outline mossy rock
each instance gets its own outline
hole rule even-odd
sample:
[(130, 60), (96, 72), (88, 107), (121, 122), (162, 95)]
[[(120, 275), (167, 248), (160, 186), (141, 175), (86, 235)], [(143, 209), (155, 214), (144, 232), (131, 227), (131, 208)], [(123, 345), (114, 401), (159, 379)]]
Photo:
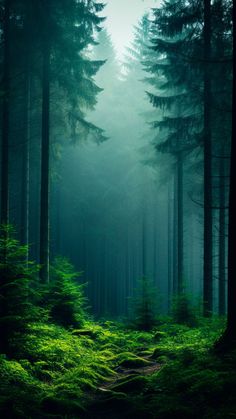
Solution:
[(128, 396), (123, 392), (117, 392), (113, 390), (104, 388), (98, 388), (97, 391), (98, 394), (102, 396), (104, 396), (105, 399), (115, 398), (122, 399), (126, 398)]
[(119, 366), (125, 368), (130, 369), (146, 367), (150, 365), (152, 363), (146, 359), (143, 358), (135, 355), (131, 353), (124, 353), (119, 356), (120, 359)]
[(145, 388), (147, 381), (145, 377), (141, 376), (134, 376), (136, 377), (129, 378), (124, 380), (124, 381), (114, 385), (110, 388), (115, 392), (130, 393), (140, 392)]
[(147, 350), (143, 350), (137, 353), (137, 356), (142, 357), (140, 358), (144, 357), (148, 357), (152, 355), (152, 350), (150, 349), (145, 349)]
[(156, 359), (158, 359), (160, 357), (165, 356), (167, 355), (166, 351), (165, 351), (161, 348), (157, 348), (159, 347), (155, 348), (151, 356), (151, 358)]
[(170, 359), (176, 359), (177, 357), (177, 352), (173, 350), (169, 349), (167, 349), (156, 347), (158, 348), (155, 348), (152, 355), (151, 356), (152, 359), (159, 360), (161, 356), (162, 357), (164, 356)]
[(95, 339), (97, 337), (97, 333), (92, 330), (86, 329), (74, 329), (72, 332), (72, 334), (79, 337), (84, 336), (91, 337), (89, 338)]
[(166, 364), (169, 360), (169, 359), (166, 355), (162, 355), (158, 357), (158, 362), (161, 364)]
[(107, 343), (101, 346), (101, 350), (111, 350), (115, 353), (120, 351), (120, 347), (112, 343)]

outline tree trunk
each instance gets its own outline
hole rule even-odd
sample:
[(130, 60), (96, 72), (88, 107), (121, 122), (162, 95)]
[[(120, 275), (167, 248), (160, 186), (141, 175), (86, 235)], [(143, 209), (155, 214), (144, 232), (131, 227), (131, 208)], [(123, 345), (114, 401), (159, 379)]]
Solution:
[(49, 191), (50, 175), (49, 171), (50, 169), (49, 165), (50, 161), (50, 46), (46, 39), (43, 52), (43, 65), (42, 88), (42, 137), (41, 160), (41, 187), (40, 224), (40, 279), (44, 282), (49, 282)]
[(233, 33), (233, 92), (232, 115), (233, 115), (232, 122), (232, 132), (231, 155), (230, 181), (229, 204), (229, 216), (228, 239), (228, 318), (226, 334), (228, 339), (236, 345), (236, 305), (235, 301), (236, 291), (236, 260), (235, 256), (236, 242), (236, 171), (236, 121), (235, 117), (236, 109), (236, 32), (235, 27), (236, 23), (236, 5), (234, 0), (233, 3), (233, 20), (234, 24)]
[[(219, 195), (220, 193), (219, 202), (220, 209), (219, 218), (219, 315), (225, 315), (226, 309), (226, 220), (225, 207), (226, 203), (225, 196), (226, 198), (225, 171), (225, 162), (223, 158), (220, 159), (219, 176)], [(224, 146), (222, 152), (222, 157), (224, 154)]]
[[(29, 56), (26, 59), (25, 71), (24, 102), (24, 132), (23, 137), (24, 145), (23, 143), (22, 164), (22, 186), (21, 209), (21, 242), (26, 245), (30, 244), (29, 243), (29, 152), (30, 130), (30, 119), (29, 115), (30, 111), (30, 84), (29, 61)], [(27, 261), (28, 259), (28, 251), (27, 253)]]
[(209, 61), (211, 56), (211, 0), (204, 0), (204, 268), (203, 291), (203, 313), (205, 317), (211, 316), (213, 308), (213, 275), (212, 252), (213, 241), (212, 230), (212, 147), (211, 124), (211, 77), (209, 65)]
[(170, 313), (171, 309), (171, 303), (173, 291), (173, 244), (172, 246), (173, 240), (173, 192), (172, 177), (170, 183), (169, 181), (168, 190), (168, 313)]
[(5, 0), (4, 7), (4, 19), (3, 28), (4, 46), (3, 69), (3, 79), (2, 84), (3, 88), (2, 111), (2, 133), (1, 156), (1, 224), (9, 224), (9, 104), (10, 82), (10, 25), (10, 0)]
[(178, 244), (178, 233), (177, 229), (178, 219), (178, 186), (177, 167), (176, 169), (174, 179), (174, 183), (173, 204), (173, 294), (177, 294), (178, 290), (178, 248), (177, 250)]
[(146, 254), (147, 248), (147, 242), (146, 244), (147, 239), (146, 222), (146, 213), (145, 209), (143, 209), (142, 228), (142, 277), (146, 277), (147, 273), (147, 252)]
[(183, 156), (180, 151), (177, 158), (177, 195), (178, 209), (177, 238), (177, 256), (178, 260), (177, 267), (178, 265), (177, 282), (177, 289), (178, 295), (182, 294), (184, 289), (184, 275), (183, 252), (183, 197)]

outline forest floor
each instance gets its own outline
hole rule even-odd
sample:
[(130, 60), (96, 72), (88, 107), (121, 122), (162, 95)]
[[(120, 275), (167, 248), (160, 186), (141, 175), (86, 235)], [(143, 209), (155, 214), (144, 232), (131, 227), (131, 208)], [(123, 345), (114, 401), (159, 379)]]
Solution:
[[(142, 377), (148, 376), (160, 370), (162, 365), (153, 360), (150, 355), (140, 358), (143, 362), (144, 365), (137, 367), (130, 368), (128, 367), (117, 367), (115, 377), (111, 377), (111, 379), (105, 381), (99, 385), (96, 390), (89, 395), (90, 400), (89, 404), (89, 408), (84, 415), (85, 418), (107, 418), (122, 417), (127, 414), (127, 410), (130, 406), (130, 404), (127, 400), (127, 394), (132, 395), (133, 392), (142, 391), (142, 386), (146, 381), (142, 381)], [(127, 365), (130, 364), (128, 360)]]
[(211, 320), (200, 320), (197, 328), (174, 324), (168, 319), (150, 332), (135, 331), (122, 324), (106, 321), (102, 323), (87, 322), (81, 329), (67, 330), (54, 324), (35, 323), (30, 325), (27, 335), (17, 338), (17, 351), (15, 357), (10, 359), (4, 355), (0, 356), (0, 415), (5, 418), (64, 419), (145, 419), (236, 419), (236, 351), (226, 355), (218, 355), (212, 350), (213, 344), (219, 337), (224, 327), (224, 322), (216, 318)]

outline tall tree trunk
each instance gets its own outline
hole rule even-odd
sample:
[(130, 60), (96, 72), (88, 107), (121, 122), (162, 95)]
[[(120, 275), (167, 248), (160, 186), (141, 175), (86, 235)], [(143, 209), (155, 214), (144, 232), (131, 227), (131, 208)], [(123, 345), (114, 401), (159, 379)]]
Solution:
[[(56, 195), (55, 199), (56, 207), (56, 212), (55, 216), (56, 220), (55, 227), (55, 255), (59, 255), (62, 254), (62, 218), (61, 213), (62, 199), (61, 186), (59, 182), (58, 182), (56, 186), (56, 190), (55, 191)], [(81, 244), (83, 245), (83, 241)]]
[(205, 317), (211, 316), (213, 308), (213, 273), (212, 250), (213, 243), (212, 228), (212, 146), (211, 123), (211, 81), (210, 66), (209, 62), (211, 57), (211, 0), (204, 0), (204, 268), (203, 291), (203, 313)]
[[(226, 309), (226, 217), (225, 210), (226, 198), (225, 171), (225, 163), (224, 158), (220, 158), (219, 177), (219, 195), (220, 193), (219, 202), (220, 209), (219, 218), (219, 299), (218, 297), (219, 303), (219, 315), (225, 315)], [(224, 154), (224, 147), (222, 147), (222, 157)]]
[(236, 170), (236, 121), (235, 117), (236, 109), (236, 31), (235, 27), (236, 23), (236, 5), (234, 0), (233, 3), (233, 90), (232, 113), (233, 116), (232, 121), (232, 132), (231, 155), (230, 181), (229, 204), (229, 216), (228, 239), (228, 317), (227, 328), (225, 336), (230, 342), (236, 344), (236, 305), (235, 301), (236, 295), (236, 260), (235, 256), (236, 242)]
[(177, 254), (178, 262), (177, 264), (178, 268), (177, 291), (179, 295), (183, 293), (184, 283), (183, 284), (184, 278), (183, 250), (184, 250), (183, 245), (183, 155), (179, 151), (177, 159), (177, 191), (178, 213), (178, 220), (177, 227), (178, 231), (177, 236)]
[(178, 290), (178, 247), (177, 249), (178, 243), (178, 231), (177, 227), (178, 221), (178, 179), (177, 166), (176, 169), (174, 177), (174, 183), (173, 204), (173, 294), (177, 294)]
[[(22, 186), (21, 209), (21, 243), (28, 245), (29, 243), (29, 159), (30, 161), (29, 154), (30, 128), (30, 115), (29, 117), (30, 109), (30, 81), (29, 62), (29, 58), (27, 53), (25, 68), (24, 94), (24, 132), (23, 137), (24, 145), (23, 143), (22, 164)], [(28, 251), (27, 253), (27, 260), (28, 258)]]
[(147, 248), (147, 242), (146, 244), (147, 239), (146, 222), (146, 212), (147, 211), (143, 210), (142, 227), (142, 276), (145, 277), (146, 277), (147, 273), (147, 252), (146, 254)]
[(4, 5), (4, 21), (3, 28), (4, 46), (3, 69), (3, 88), (2, 111), (2, 133), (1, 156), (1, 224), (9, 224), (9, 104), (10, 82), (10, 14), (10, 0), (5, 0)]
[(50, 169), (49, 165), (50, 161), (50, 49), (49, 42), (46, 40), (43, 51), (43, 65), (42, 88), (42, 137), (41, 160), (41, 191), (40, 195), (41, 199), (40, 212), (40, 267), (41, 265), (40, 273), (40, 277), (43, 282), (49, 282), (49, 197)]
[[(24, 130), (23, 135), (22, 170), (22, 186), (21, 209), (21, 243), (28, 245), (29, 243), (29, 196), (30, 168), (30, 114), (31, 102), (30, 104), (31, 96), (31, 75), (30, 68), (32, 53), (30, 39), (32, 28), (32, 2), (28, 2), (26, 9), (26, 13), (24, 25), (24, 45), (23, 49), (24, 59), (24, 89), (23, 93), (24, 97), (23, 104), (23, 110), (24, 114), (23, 119), (23, 128)], [(28, 250), (27, 252), (27, 262), (28, 260)]]
[(173, 290), (173, 237), (173, 190), (172, 177), (170, 183), (169, 181), (168, 190), (168, 313), (170, 313), (171, 309), (171, 302)]

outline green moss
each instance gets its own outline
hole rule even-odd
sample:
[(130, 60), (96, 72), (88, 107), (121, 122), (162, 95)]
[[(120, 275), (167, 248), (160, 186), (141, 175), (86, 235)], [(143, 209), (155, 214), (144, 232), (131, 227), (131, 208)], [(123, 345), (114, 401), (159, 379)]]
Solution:
[(142, 376), (134, 376), (134, 377), (126, 379), (125, 379), (121, 382), (112, 386), (111, 389), (116, 392), (116, 391), (126, 393), (130, 393), (137, 392), (139, 393), (144, 390), (145, 387), (147, 382), (146, 378)]
[(87, 336), (93, 339), (95, 339), (97, 337), (97, 333), (95, 331), (88, 329), (74, 329), (73, 331), (72, 329), (72, 334), (79, 337), (83, 336)]
[[(195, 418), (197, 413), (202, 419), (218, 419), (230, 417), (236, 413), (236, 406), (234, 390), (236, 383), (236, 374), (235, 370), (236, 356), (233, 352), (225, 358), (219, 357), (208, 351), (221, 331), (222, 323), (214, 320), (201, 321), (201, 327), (195, 329), (180, 325), (163, 324), (155, 331), (150, 333), (126, 330), (123, 325), (109, 323), (104, 326), (87, 321), (82, 329), (77, 333), (49, 323), (31, 323), (27, 334), (22, 341), (18, 353), (18, 359), (8, 359), (2, 355), (0, 359), (0, 370), (1, 374), (0, 391), (1, 416), (20, 417), (27, 417), (37, 419), (53, 417), (81, 418), (85, 417), (84, 408), (89, 408), (88, 417), (112, 417), (112, 412), (116, 412), (117, 417), (130, 416), (150, 418), (176, 418), (181, 414), (181, 418)], [(162, 366), (160, 370), (152, 371), (152, 374), (143, 376), (143, 368), (154, 365), (146, 357), (155, 352), (155, 357)], [(136, 369), (136, 375), (126, 375), (129, 369)], [(87, 332), (81, 334), (81, 330)]]

